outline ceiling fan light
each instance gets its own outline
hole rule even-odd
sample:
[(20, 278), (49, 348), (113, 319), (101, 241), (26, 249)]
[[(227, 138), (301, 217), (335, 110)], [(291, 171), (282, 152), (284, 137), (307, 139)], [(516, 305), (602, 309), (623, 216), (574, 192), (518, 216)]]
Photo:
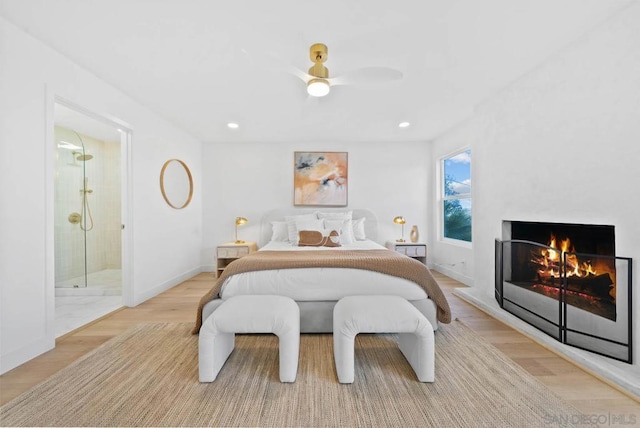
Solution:
[(324, 96), (328, 94), (330, 90), (330, 86), (328, 81), (324, 79), (320, 78), (316, 78), (309, 81), (307, 85), (307, 90), (309, 95), (316, 97), (320, 97)]

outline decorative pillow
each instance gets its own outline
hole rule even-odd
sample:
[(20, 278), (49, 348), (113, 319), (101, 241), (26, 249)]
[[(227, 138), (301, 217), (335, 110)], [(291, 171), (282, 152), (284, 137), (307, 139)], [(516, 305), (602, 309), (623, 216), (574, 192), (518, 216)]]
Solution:
[(326, 239), (324, 245), (326, 247), (340, 247), (341, 245), (341, 237), (338, 231), (334, 230), (331, 230), (327, 236), (325, 237)]
[(341, 245), (349, 245), (354, 243), (355, 239), (354, 240), (353, 224), (352, 220), (333, 220), (325, 219), (324, 223), (326, 229), (339, 231), (340, 235)]
[(298, 230), (296, 227), (296, 220), (318, 220), (316, 213), (310, 213), (308, 214), (297, 215), (289, 216), (285, 216), (285, 221), (287, 222), (288, 232), (288, 240), (293, 244), (297, 243), (298, 237)]
[(364, 225), (365, 217), (355, 220), (353, 220), (353, 228), (354, 236), (355, 240), (365, 240), (366, 238)]
[(321, 219), (338, 220), (351, 220), (352, 218), (353, 212), (351, 211), (347, 211), (345, 212), (317, 212), (317, 218)]
[(340, 247), (340, 236), (338, 232), (334, 230), (330, 231), (326, 234), (320, 231), (312, 230), (300, 230), (299, 235), (298, 246), (313, 246)]
[(318, 247), (323, 245), (325, 238), (321, 231), (311, 230), (300, 230), (299, 235), (298, 246), (314, 246)]
[(288, 235), (288, 227), (286, 221), (271, 221), (272, 229), (272, 234), (271, 241), (282, 242), (286, 242), (289, 240)]
[[(324, 228), (323, 221), (316, 218), (316, 219), (301, 220), (299, 219), (294, 221), (295, 239), (291, 244), (297, 244), (298, 238), (298, 232), (301, 230), (309, 230), (322, 231)], [(292, 225), (288, 224), (288, 228), (289, 234), (291, 231), (291, 226)]]

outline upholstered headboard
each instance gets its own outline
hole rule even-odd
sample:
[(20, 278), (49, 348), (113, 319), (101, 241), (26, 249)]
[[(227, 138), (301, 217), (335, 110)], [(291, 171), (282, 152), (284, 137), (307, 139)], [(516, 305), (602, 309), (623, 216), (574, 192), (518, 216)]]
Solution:
[(328, 212), (339, 212), (352, 211), (354, 220), (364, 217), (366, 218), (364, 225), (366, 238), (376, 242), (377, 238), (377, 229), (378, 231), (377, 219), (374, 213), (367, 209), (335, 208), (328, 208), (317, 207), (301, 209), (299, 208), (277, 209), (266, 212), (262, 217), (260, 227), (260, 237), (258, 243), (260, 248), (270, 241), (272, 234), (272, 221), (283, 221), (286, 216), (312, 213), (317, 211)]

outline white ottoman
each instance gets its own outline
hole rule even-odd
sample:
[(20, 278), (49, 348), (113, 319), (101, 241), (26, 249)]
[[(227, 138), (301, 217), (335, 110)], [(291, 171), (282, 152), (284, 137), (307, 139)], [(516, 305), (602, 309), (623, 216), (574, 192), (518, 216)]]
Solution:
[(418, 311), (413, 305), (406, 300), (398, 296), (377, 295), (373, 296), (350, 296), (340, 299), (334, 307), (333, 322), (334, 357), (339, 383), (354, 383), (354, 346), (355, 336), (359, 333), (399, 333), (398, 338), (399, 348), (412, 367), (418, 378), (422, 382), (433, 382), (435, 373), (434, 334), (433, 327), (423, 314)]
[(281, 382), (295, 382), (298, 364), (300, 336), (300, 321), (299, 308), (293, 299), (281, 296), (263, 295), (245, 295), (229, 298), (203, 322), (199, 335), (199, 382), (211, 382), (215, 380), (220, 370), (235, 347), (235, 333), (273, 333), (279, 337), (279, 374)]

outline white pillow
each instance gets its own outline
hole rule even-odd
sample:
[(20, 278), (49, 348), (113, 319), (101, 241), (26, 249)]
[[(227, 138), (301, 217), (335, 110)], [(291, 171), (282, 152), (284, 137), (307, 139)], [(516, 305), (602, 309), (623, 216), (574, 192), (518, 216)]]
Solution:
[(343, 220), (325, 219), (324, 222), (325, 229), (338, 231), (340, 234), (340, 240), (341, 244), (345, 245), (349, 245), (354, 243), (355, 239), (354, 237), (353, 224), (352, 220)]
[(314, 219), (312, 220), (296, 220), (295, 223), (297, 231), (304, 230), (322, 231), (324, 229), (324, 225), (323, 220)]
[(272, 234), (271, 241), (282, 242), (288, 242), (288, 227), (286, 221), (271, 221), (272, 229)]
[(365, 240), (366, 238), (364, 225), (365, 217), (355, 220), (353, 220), (353, 228), (354, 236), (355, 240)]
[(352, 218), (353, 212), (351, 211), (348, 211), (344, 212), (318, 212), (316, 213), (318, 218), (322, 219), (337, 220), (351, 220)]
[(298, 240), (298, 230), (295, 225), (296, 220), (318, 220), (316, 213), (311, 213), (309, 214), (305, 214), (289, 216), (285, 216), (285, 221), (287, 222), (288, 234), (288, 240), (292, 243), (297, 244)]

